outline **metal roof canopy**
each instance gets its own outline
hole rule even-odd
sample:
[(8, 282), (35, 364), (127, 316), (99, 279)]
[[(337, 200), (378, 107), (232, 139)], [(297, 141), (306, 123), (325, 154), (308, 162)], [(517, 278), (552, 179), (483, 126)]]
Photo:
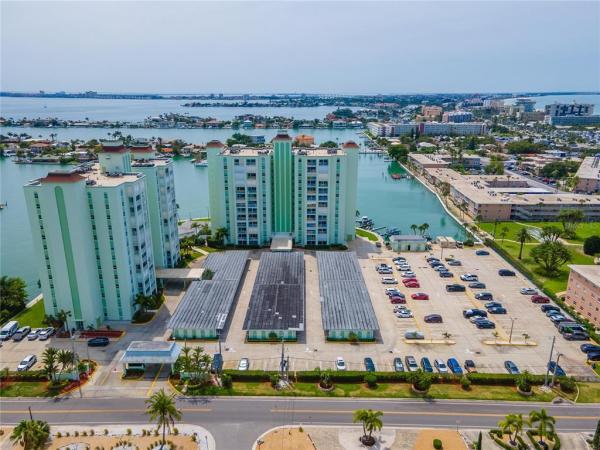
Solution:
[(201, 280), (204, 269), (200, 268), (171, 268), (169, 269), (156, 269), (156, 278), (166, 280)]
[(318, 251), (317, 256), (321, 300), (322, 321), (324, 330), (379, 330), (379, 326), (365, 282), (355, 252), (340, 252)]
[(121, 362), (125, 364), (174, 364), (176, 361), (181, 351), (181, 347), (176, 342), (152, 341), (132, 341), (121, 358)]
[(278, 253), (265, 252), (261, 255), (259, 267), (244, 324), (243, 330), (295, 330), (300, 331), (304, 330), (305, 286), (304, 281), (305, 274), (303, 253), (298, 252), (288, 253)]
[(248, 261), (249, 251), (226, 251), (226, 252), (210, 254), (204, 263), (204, 269), (211, 270), (214, 274), (211, 280), (193, 281), (169, 321), (167, 329), (207, 329), (220, 331), (224, 328), (226, 323)]

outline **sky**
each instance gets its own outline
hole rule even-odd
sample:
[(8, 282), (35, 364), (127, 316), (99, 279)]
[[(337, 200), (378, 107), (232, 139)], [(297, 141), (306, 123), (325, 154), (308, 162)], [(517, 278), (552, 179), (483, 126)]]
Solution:
[(293, 92), (350, 94), (463, 92), (600, 91), (600, 2), (552, 1), (481, 1), (315, 2), (181, 2), (1, 1), (1, 89), (5, 91), (70, 91), (188, 93), (256, 93)]

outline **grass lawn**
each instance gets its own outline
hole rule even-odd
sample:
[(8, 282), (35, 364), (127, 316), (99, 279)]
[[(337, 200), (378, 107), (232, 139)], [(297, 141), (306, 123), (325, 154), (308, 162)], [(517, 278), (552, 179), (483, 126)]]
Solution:
[(50, 397), (55, 395), (57, 391), (53, 392), (48, 390), (48, 382), (34, 382), (20, 381), (18, 382), (4, 382), (0, 384), (0, 397)]
[(371, 241), (375, 242), (379, 240), (377, 235), (376, 234), (366, 230), (356, 228), (356, 235), (359, 236), (366, 238), (370, 241)]
[[(511, 221), (509, 222), (498, 222), (496, 226), (496, 237), (499, 238), (501, 230), (506, 225), (509, 229), (506, 239), (516, 240), (516, 233), (524, 226), (520, 224), (523, 223), (529, 225), (527, 226), (540, 228), (551, 225), (558, 227), (562, 230), (564, 226), (559, 222), (518, 222)], [(582, 244), (585, 239), (593, 235), (597, 235), (600, 236), (600, 222), (585, 222), (578, 225), (576, 233), (577, 235), (575, 239), (567, 239), (568, 242)], [(492, 222), (482, 222), (478, 224), (480, 228), (493, 235), (494, 223)]]
[(43, 300), (40, 300), (31, 307), (26, 309), (22, 311), (11, 319), (19, 322), (19, 326), (29, 326), (33, 328), (40, 328), (46, 326), (43, 321), (45, 314), (44, 305)]
[(210, 253), (222, 251), (221, 249), (218, 249), (205, 246), (200, 246), (196, 248), (198, 248), (203, 250), (207, 252), (208, 253)]
[(600, 383), (583, 382), (578, 384), (580, 393), (577, 401), (579, 403), (596, 403), (600, 402)]

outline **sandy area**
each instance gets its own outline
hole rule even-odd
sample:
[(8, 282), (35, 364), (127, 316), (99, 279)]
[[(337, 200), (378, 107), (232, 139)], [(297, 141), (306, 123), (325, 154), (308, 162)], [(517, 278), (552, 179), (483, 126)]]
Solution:
[(256, 447), (258, 450), (314, 450), (315, 448), (306, 430), (300, 431), (298, 427), (292, 428), (279, 428), (272, 431), (260, 439), (264, 442)]
[(443, 445), (443, 450), (467, 450), (467, 446), (459, 433), (453, 430), (442, 430), (426, 429), (419, 432), (414, 448), (420, 450), (434, 450), (433, 444), (433, 440), (437, 438), (441, 440)]

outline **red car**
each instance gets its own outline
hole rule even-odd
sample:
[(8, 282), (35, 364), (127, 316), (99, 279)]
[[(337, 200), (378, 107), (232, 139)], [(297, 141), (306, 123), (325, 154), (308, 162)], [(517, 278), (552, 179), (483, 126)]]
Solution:
[(410, 288), (420, 288), (420, 284), (416, 281), (411, 283), (407, 283), (406, 282), (405, 287)]
[(412, 294), (411, 297), (414, 300), (429, 300), (429, 298), (428, 294), (420, 292), (418, 293)]
[(414, 278), (403, 278), (402, 281), (404, 284), (418, 282), (418, 280), (417, 279), (413, 277)]
[(531, 302), (534, 303), (538, 304), (543, 303), (549, 303), (550, 301), (551, 300), (547, 297), (540, 295), (533, 295), (531, 298)]
[(406, 299), (404, 297), (396, 296), (391, 296), (390, 298), (390, 302), (393, 304), (404, 304), (406, 303)]

